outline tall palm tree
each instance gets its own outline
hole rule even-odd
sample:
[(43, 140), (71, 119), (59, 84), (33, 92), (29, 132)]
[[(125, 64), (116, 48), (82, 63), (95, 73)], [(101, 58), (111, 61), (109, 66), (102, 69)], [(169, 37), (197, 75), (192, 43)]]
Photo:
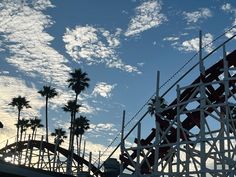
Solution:
[(78, 104), (77, 104), (75, 100), (69, 100), (66, 105), (63, 106), (65, 107), (61, 108), (66, 112), (70, 112), (71, 116), (70, 133), (69, 145), (69, 149), (70, 151), (73, 144), (73, 137), (74, 131), (73, 133), (74, 127), (73, 129), (74, 125), (74, 120), (75, 114), (80, 110), (78, 109), (82, 106)]
[(82, 72), (82, 70), (80, 69), (75, 69), (73, 73), (72, 71), (70, 74), (71, 78), (70, 77), (67, 81), (69, 84), (69, 88), (71, 87), (75, 92), (76, 96), (75, 100), (77, 103), (78, 95), (87, 88), (89, 87), (88, 81), (89, 83), (90, 79), (87, 77), (87, 73), (86, 72)]
[[(77, 154), (80, 155), (81, 147), (82, 137), (86, 130), (88, 130), (90, 128), (89, 125), (89, 121), (85, 116), (81, 116), (77, 118), (76, 118), (74, 123), (75, 133), (75, 134), (77, 138)], [(79, 143), (78, 141), (79, 138)]]
[[(70, 84), (68, 85), (69, 89), (71, 87), (73, 91), (74, 89), (75, 95), (75, 103), (77, 103), (78, 95), (88, 87), (89, 87), (88, 81), (89, 83), (90, 79), (87, 77), (87, 73), (82, 71), (81, 69), (75, 69), (73, 73), (72, 71), (70, 74), (70, 78), (66, 81)], [(71, 130), (73, 130), (73, 131), (70, 131), (70, 138), (69, 151), (73, 152), (72, 151), (74, 138), (74, 136), (72, 135), (74, 132), (73, 121), (70, 123), (72, 123)], [(70, 156), (68, 158), (67, 169), (67, 173), (70, 174), (71, 172), (71, 164), (72, 160)], [(76, 112), (75, 112), (72, 119), (75, 120), (76, 116)]]
[[(155, 113), (155, 107), (156, 101), (156, 97), (152, 98), (148, 104), (148, 110), (151, 116), (153, 116)], [(162, 109), (166, 107), (167, 105), (165, 99), (161, 97), (158, 98), (160, 102), (160, 106)]]
[(45, 97), (45, 111), (46, 127), (46, 140), (48, 143), (48, 100), (52, 98), (53, 98), (58, 95), (57, 91), (55, 90), (56, 89), (50, 86), (43, 86), (43, 89), (37, 92), (41, 94), (41, 96)]
[(41, 119), (39, 119), (36, 115), (34, 119), (30, 119), (30, 124), (29, 124), (32, 131), (32, 140), (34, 140), (36, 136), (37, 132), (38, 127), (39, 128), (42, 128), (43, 126), (43, 124), (41, 124)]
[(29, 120), (23, 118), (21, 119), (15, 124), (18, 130), (19, 128), (20, 132), (20, 141), (22, 141), (22, 136), (24, 131), (25, 132), (29, 126), (28, 122), (29, 124)]
[[(18, 118), (17, 123), (19, 122), (21, 114), (21, 112), (24, 107), (27, 108), (31, 108), (30, 104), (29, 106), (29, 101), (27, 101), (25, 97), (17, 96), (19, 97), (16, 97), (12, 98), (12, 99), (11, 103), (8, 104), (14, 107), (17, 107), (18, 111)], [(17, 126), (17, 141), (18, 143), (19, 135), (19, 129)]]
[(78, 112), (80, 107), (82, 106), (78, 104), (77, 104), (75, 100), (70, 100), (66, 103), (68, 104), (63, 106), (65, 107), (61, 108), (66, 112), (70, 112), (71, 116), (70, 128), (69, 141), (69, 145), (68, 149), (70, 153), (68, 156), (67, 167), (67, 174), (71, 174), (71, 168), (72, 162), (73, 150), (74, 138), (73, 140), (74, 134), (74, 130), (73, 132), (74, 128), (73, 129), (74, 125), (74, 121), (76, 112)]

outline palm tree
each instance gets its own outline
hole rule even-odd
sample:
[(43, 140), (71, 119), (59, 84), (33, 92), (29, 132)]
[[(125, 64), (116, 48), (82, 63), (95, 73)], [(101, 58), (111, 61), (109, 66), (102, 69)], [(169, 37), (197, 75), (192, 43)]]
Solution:
[(56, 131), (52, 133), (51, 132), (51, 136), (52, 136), (56, 137), (54, 139), (54, 143), (59, 146), (60, 145), (65, 141), (63, 140), (67, 138), (66, 134), (66, 130), (65, 132), (62, 128), (58, 128), (54, 130)]
[(41, 119), (39, 119), (36, 115), (34, 119), (30, 119), (30, 124), (29, 124), (32, 131), (32, 140), (34, 140), (36, 136), (37, 132), (37, 128), (42, 128), (43, 126), (43, 124), (41, 124)]
[(51, 98), (53, 98), (58, 95), (57, 90), (56, 92), (55, 88), (53, 88), (50, 86), (43, 86), (43, 89), (37, 92), (41, 94), (41, 96), (45, 97), (45, 108), (46, 106), (45, 111), (46, 127), (46, 140), (48, 143), (48, 100)]
[[(81, 116), (77, 118), (76, 118), (74, 123), (75, 133), (75, 134), (77, 138), (77, 154), (80, 155), (81, 147), (81, 145), (82, 137), (86, 130), (88, 130), (90, 128), (89, 125), (89, 121), (85, 116)], [(79, 138), (79, 143), (78, 141)]]
[(76, 94), (76, 96), (75, 101), (77, 102), (78, 95), (88, 87), (89, 87), (89, 86), (88, 82), (91, 80), (87, 77), (87, 73), (86, 72), (82, 72), (82, 70), (80, 69), (75, 69), (73, 73), (72, 71), (70, 74), (71, 78), (70, 77), (67, 81), (69, 84), (69, 89), (71, 86), (72, 90), (74, 90)]
[(15, 124), (18, 130), (19, 128), (20, 132), (20, 141), (22, 141), (22, 136), (24, 131), (25, 132), (29, 126), (28, 122), (29, 124), (29, 120), (23, 118), (21, 119)]
[(55, 165), (56, 157), (57, 155), (59, 159), (59, 155), (55, 152), (57, 152), (57, 148), (62, 144), (60, 143), (63, 143), (65, 138), (67, 138), (66, 134), (66, 130), (65, 132), (62, 128), (57, 128), (59, 129), (55, 129), (55, 132), (51, 133), (52, 134), (50, 135), (55, 137), (54, 140), (55, 145), (54, 154), (53, 169), (55, 169)]
[[(12, 98), (12, 102), (8, 104), (14, 107), (17, 107), (18, 111), (18, 118), (17, 123), (19, 123), (21, 112), (24, 107), (27, 108), (31, 108), (30, 104), (29, 106), (29, 101), (27, 101), (25, 97), (17, 96), (19, 97), (16, 97)], [(17, 141), (18, 143), (19, 135), (19, 129), (17, 126)]]
[(74, 138), (73, 140), (74, 134), (74, 130), (73, 132), (74, 128), (73, 129), (74, 125), (74, 121), (76, 112), (78, 112), (80, 107), (82, 106), (78, 104), (77, 104), (75, 100), (69, 100), (67, 103), (67, 105), (64, 105), (63, 110), (66, 112), (70, 112), (71, 116), (71, 120), (69, 140), (69, 145), (68, 149), (70, 153), (68, 156), (67, 167), (67, 174), (71, 174), (71, 168), (72, 162), (73, 150)]
[(63, 110), (66, 112), (70, 112), (71, 116), (70, 134), (69, 145), (69, 149), (70, 151), (73, 144), (73, 136), (74, 132), (71, 130), (74, 130), (74, 120), (75, 114), (80, 110), (78, 109), (82, 106), (78, 104), (77, 104), (75, 100), (69, 100), (67, 103), (67, 105), (64, 105)]
[[(29, 126), (29, 120), (23, 118), (21, 119), (15, 124), (18, 130), (20, 130), (20, 140), (18, 141), (22, 141), (22, 136), (25, 131), (26, 133), (26, 131)], [(19, 152), (18, 157), (18, 162), (20, 165), (21, 161), (22, 160), (20, 160), (22, 156), (22, 152)]]
[[(148, 110), (151, 116), (153, 116), (155, 113), (156, 97), (155, 97), (153, 98), (152, 98), (148, 104)], [(166, 107), (167, 107), (167, 105), (165, 99), (161, 97), (158, 98), (160, 102), (160, 106), (162, 109)]]
[[(68, 85), (69, 89), (71, 87), (73, 91), (74, 89), (75, 95), (75, 104), (77, 104), (78, 95), (88, 87), (90, 87), (89, 86), (88, 82), (91, 80), (87, 77), (87, 73), (82, 71), (81, 69), (75, 69), (73, 73), (72, 71), (70, 74), (71, 77), (66, 81), (70, 84)], [(76, 111), (75, 113), (74, 111), (73, 116), (71, 123), (70, 138), (69, 151), (73, 152), (73, 143), (74, 139), (73, 132), (74, 134), (73, 120), (75, 120), (76, 116)], [(67, 173), (70, 174), (71, 172), (71, 164), (72, 160), (70, 155), (68, 158), (67, 169)]]

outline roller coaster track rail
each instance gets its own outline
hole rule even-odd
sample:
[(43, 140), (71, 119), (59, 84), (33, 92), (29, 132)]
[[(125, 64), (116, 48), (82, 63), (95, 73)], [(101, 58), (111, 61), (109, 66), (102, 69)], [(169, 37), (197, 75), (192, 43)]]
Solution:
[[(175, 78), (186, 68), (189, 63), (195, 59), (195, 57), (199, 55), (199, 51), (198, 51), (179, 69), (168, 79), (160, 86), (160, 90), (162, 90)], [(171, 90), (182, 80), (193, 70), (199, 65), (199, 61), (193, 65), (180, 77), (172, 84), (169, 87), (161, 96), (162, 97), (163, 97), (168, 94), (170, 90)], [(155, 97), (156, 93), (153, 93), (152, 96), (147, 99), (147, 100), (141, 107), (132, 117), (126, 124), (125, 122), (124, 128), (125, 128), (135, 120), (135, 119), (142, 111), (150, 101), (151, 99)], [(233, 35), (222, 43), (216, 47), (210, 52), (205, 56), (201, 59), (204, 61), (230, 41), (236, 37), (236, 35)], [(223, 33), (216, 37), (212, 42), (208, 43), (201, 48), (203, 49), (207, 47), (221, 38), (236, 28), (236, 24), (228, 29)], [(127, 133), (124, 137), (124, 140), (131, 134), (138, 125), (144, 118), (148, 113), (148, 109), (137, 121)], [(116, 135), (116, 136), (107, 147), (101, 154), (102, 157), (106, 152), (115, 142), (120, 136), (121, 134), (121, 132)], [(113, 156), (113, 155), (121, 145), (121, 141), (113, 150), (110, 154), (106, 159), (108, 159)], [(100, 169), (104, 165), (103, 162), (99, 168)], [(98, 161), (98, 160), (99, 159), (95, 160)]]

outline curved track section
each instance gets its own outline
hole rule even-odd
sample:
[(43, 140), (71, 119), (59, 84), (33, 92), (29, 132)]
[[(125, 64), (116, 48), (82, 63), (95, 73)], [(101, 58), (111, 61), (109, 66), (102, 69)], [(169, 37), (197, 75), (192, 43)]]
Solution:
[[(61, 147), (56, 147), (56, 145), (54, 144), (48, 143), (44, 141), (32, 140), (28, 140), (30, 141), (23, 141), (16, 143), (11, 144), (1, 149), (0, 150), (0, 154), (3, 154), (2, 158), (11, 158), (11, 162), (35, 168), (40, 168), (45, 170), (54, 171), (62, 173), (66, 173), (67, 157), (68, 157), (70, 153), (68, 150)], [(74, 171), (73, 174), (77, 175), (76, 174), (78, 167), (78, 166), (82, 167), (86, 166), (87, 171), (89, 167), (90, 169), (95, 176), (100, 175), (103, 173), (96, 167), (83, 158), (74, 153), (73, 156), (73, 162), (74, 166), (72, 166), (72, 171)], [(20, 156), (20, 161), (19, 159)]]
[[(176, 151), (173, 151), (171, 156), (171, 152), (175, 147), (178, 139), (177, 134), (177, 125), (180, 125), (181, 127), (179, 136), (180, 142), (190, 142), (190, 145), (194, 146), (196, 138), (193, 138), (191, 131), (195, 132), (199, 132), (201, 128), (200, 118), (200, 114), (201, 100), (199, 99), (200, 89), (199, 89), (201, 84), (204, 85), (204, 89), (208, 106), (205, 106), (204, 111), (204, 115), (205, 119), (208, 119), (208, 115), (213, 114), (217, 114), (222, 107), (223, 104), (225, 104), (226, 100), (233, 96), (236, 92), (235, 78), (236, 76), (235, 72), (227, 72), (229, 78), (228, 85), (229, 93), (228, 98), (225, 98), (225, 86), (221, 79), (224, 72), (224, 63), (223, 58), (205, 71), (205, 75), (197, 78), (187, 87), (181, 89), (180, 95), (178, 99), (177, 98), (170, 104), (164, 109), (160, 113), (158, 117), (156, 114), (156, 121), (159, 123), (162, 140), (159, 145), (158, 154), (156, 155), (157, 161), (167, 161), (171, 163), (176, 156)], [(143, 161), (139, 167), (141, 174), (149, 174), (154, 167), (155, 160), (155, 147), (150, 148), (153, 144), (155, 140), (156, 136), (156, 129), (152, 129), (150, 134), (145, 139), (141, 139), (140, 143), (143, 147), (147, 146), (146, 151), (149, 151), (143, 157)], [(136, 168), (137, 150), (133, 150), (129, 155), (125, 153), (120, 156), (120, 159), (123, 163), (124, 169), (128, 169), (134, 172), (132, 169)], [(236, 51), (231, 52), (226, 58), (228, 62), (228, 68), (236, 68)], [(178, 111), (182, 111), (182, 117), (179, 124), (177, 124), (176, 119)], [(191, 107), (187, 106), (191, 101), (188, 100), (193, 100)], [(139, 144), (138, 143), (138, 139), (135, 139), (135, 143)], [(215, 107), (211, 106), (215, 104)]]

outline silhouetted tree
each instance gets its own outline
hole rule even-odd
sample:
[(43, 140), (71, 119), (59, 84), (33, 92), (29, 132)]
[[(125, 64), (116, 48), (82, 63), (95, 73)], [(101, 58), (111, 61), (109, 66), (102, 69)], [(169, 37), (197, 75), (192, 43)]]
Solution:
[[(155, 107), (156, 101), (156, 97), (154, 98), (152, 98), (148, 104), (148, 110), (151, 116), (153, 116), (155, 113)], [(160, 106), (161, 108), (165, 108), (167, 105), (165, 99), (161, 97), (158, 98), (160, 102)]]
[(43, 124), (41, 124), (41, 119), (39, 119), (36, 115), (34, 119), (30, 119), (30, 124), (29, 124), (32, 131), (32, 140), (34, 140), (36, 136), (37, 132), (38, 127), (39, 128), (42, 128), (43, 126)]
[[(82, 137), (86, 130), (88, 130), (90, 128), (89, 125), (89, 121), (85, 116), (81, 116), (77, 118), (76, 117), (74, 124), (75, 131), (75, 135), (77, 138), (77, 154), (80, 155), (81, 147)], [(79, 138), (79, 142), (78, 140)]]
[(57, 90), (56, 92), (55, 88), (53, 88), (50, 86), (43, 86), (43, 89), (37, 92), (41, 94), (41, 96), (45, 97), (45, 111), (46, 127), (46, 140), (48, 143), (48, 100), (51, 98), (53, 98), (58, 95)]
[(56, 137), (54, 139), (54, 143), (59, 146), (65, 141), (63, 140), (67, 138), (66, 134), (66, 130), (65, 132), (62, 128), (57, 128), (57, 130), (56, 128), (52, 134), (51, 132), (51, 136), (52, 136)]
[(20, 132), (20, 141), (22, 141), (22, 136), (24, 131), (25, 132), (29, 126), (28, 122), (29, 124), (29, 120), (23, 118), (21, 119), (15, 124), (18, 130), (19, 128)]
[(75, 100), (77, 104), (78, 95), (88, 87), (89, 87), (89, 83), (87, 83), (91, 80), (87, 77), (87, 73), (86, 72), (82, 72), (82, 70), (80, 69), (75, 69), (73, 73), (72, 71), (70, 74), (71, 77), (66, 81), (69, 83), (69, 88), (71, 87), (74, 92), (75, 92), (76, 96)]
[(73, 142), (74, 130), (73, 132), (74, 128), (73, 129), (74, 125), (74, 118), (75, 114), (80, 110), (78, 109), (82, 106), (78, 104), (77, 104), (75, 100), (69, 100), (65, 106), (64, 104), (63, 110), (66, 112), (70, 112), (71, 116), (70, 133), (69, 146), (69, 150), (71, 150), (71, 148), (73, 145), (73, 144), (74, 140)]
[[(82, 71), (81, 69), (75, 69), (73, 73), (72, 71), (70, 74), (70, 78), (66, 81), (70, 84), (68, 86), (70, 89), (70, 86), (75, 93), (75, 104), (77, 104), (78, 96), (78, 95), (88, 87), (89, 87), (88, 81), (89, 83), (90, 79), (87, 77), (87, 73)], [(69, 146), (69, 151), (73, 152), (72, 151), (74, 139), (74, 134), (73, 136), (74, 131), (70, 131), (70, 142), (71, 142)], [(70, 174), (71, 168), (71, 164), (72, 160), (70, 155), (68, 158), (67, 169), (67, 173)], [(74, 130), (73, 123), (76, 117), (76, 111), (73, 115), (72, 121), (71, 124), (71, 130)]]
[[(21, 112), (24, 107), (27, 108), (31, 108), (30, 104), (29, 106), (29, 101), (27, 101), (25, 97), (17, 96), (19, 97), (16, 97), (12, 98), (12, 102), (8, 104), (14, 107), (17, 107), (18, 111), (18, 118), (17, 123), (19, 122), (21, 114)], [(17, 143), (19, 139), (19, 129), (17, 126)]]
[(65, 132), (62, 128), (57, 128), (59, 129), (55, 129), (55, 132), (51, 133), (51, 137), (52, 136), (56, 137), (54, 138), (55, 148), (53, 164), (53, 169), (55, 170), (56, 155), (57, 156), (58, 156), (59, 159), (59, 156), (57, 152), (58, 152), (57, 150), (58, 148), (61, 144), (62, 143), (65, 141), (63, 140), (67, 138), (66, 134), (66, 130)]

